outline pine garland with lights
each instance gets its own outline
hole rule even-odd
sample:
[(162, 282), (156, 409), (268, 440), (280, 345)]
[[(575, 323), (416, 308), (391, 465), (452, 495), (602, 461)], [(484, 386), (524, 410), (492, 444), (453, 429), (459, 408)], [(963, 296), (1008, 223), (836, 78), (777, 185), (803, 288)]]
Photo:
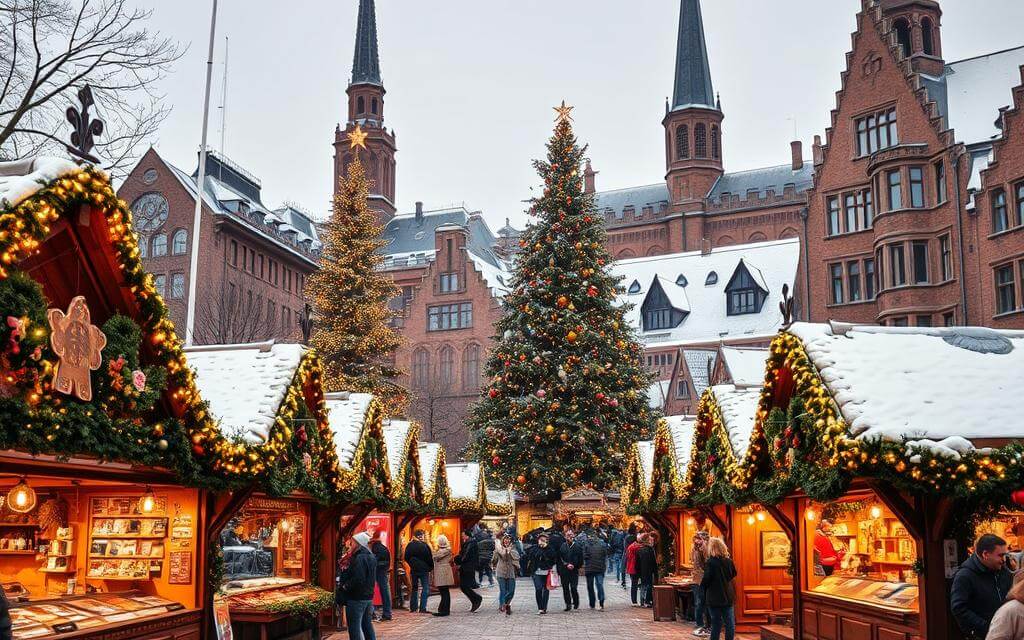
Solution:
[(384, 256), (378, 251), (386, 244), (382, 237), (383, 228), (376, 215), (368, 206), (369, 185), (356, 147), (355, 160), (349, 164), (339, 192), (335, 197), (332, 214), (323, 231), (324, 244), (319, 270), (307, 279), (306, 294), (313, 302), (315, 321), (311, 344), (320, 353), (324, 367), (324, 382), (327, 392), (344, 391), (372, 393), (383, 401), (387, 415), (400, 415), (408, 403), (407, 391), (394, 381), (400, 373), (388, 362), (402, 340), (388, 324), (394, 313), (387, 305), (400, 292), (390, 277), (382, 271)]
[(482, 464), (492, 482), (513, 484), (519, 492), (538, 495), (589, 485), (599, 490), (615, 487), (625, 467), (631, 442), (650, 436), (656, 425), (645, 394), (651, 379), (640, 366), (642, 350), (630, 325), (623, 319), (627, 309), (616, 305), (618, 278), (610, 274), (603, 219), (594, 209), (593, 195), (584, 193), (580, 169), (585, 150), (578, 145), (568, 117), (560, 117), (548, 146), (547, 160), (533, 163), (544, 183), (543, 195), (533, 201), (530, 213), (539, 217), (523, 234), (510, 290), (504, 300), (505, 312), (497, 327), (498, 341), (489, 354), (485, 373), (490, 379), (482, 399), (472, 407), (468, 423), (472, 432), (468, 453)]

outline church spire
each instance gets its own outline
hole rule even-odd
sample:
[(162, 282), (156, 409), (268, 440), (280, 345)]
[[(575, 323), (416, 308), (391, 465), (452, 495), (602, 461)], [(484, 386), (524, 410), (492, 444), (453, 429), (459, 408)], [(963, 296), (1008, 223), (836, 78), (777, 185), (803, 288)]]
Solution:
[(689, 105), (716, 108), (700, 6), (700, 0), (681, 0), (673, 101), (671, 106), (672, 110)]
[(352, 71), (351, 84), (369, 84), (382, 85), (380, 73), (374, 0), (360, 0), (358, 15), (356, 39)]

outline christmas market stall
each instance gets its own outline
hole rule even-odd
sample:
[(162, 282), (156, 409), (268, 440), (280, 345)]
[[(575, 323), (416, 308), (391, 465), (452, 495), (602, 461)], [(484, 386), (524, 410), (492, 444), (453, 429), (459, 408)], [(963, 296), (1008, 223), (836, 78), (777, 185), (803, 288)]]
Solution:
[(510, 487), (502, 489), (486, 489), (485, 500), (485, 514), (480, 523), (485, 524), (499, 539), (502, 532), (509, 526), (515, 526), (515, 495)]
[(0, 584), (10, 602), (14, 639), (55, 637), (195, 639), (200, 635), (206, 568), (201, 530), (207, 517), (204, 486), (215, 482), (193, 459), (189, 436), (209, 426), (164, 304), (141, 265), (128, 207), (116, 197), (105, 173), (51, 157), (0, 163)]
[(389, 504), (386, 512), (378, 510), (369, 515), (378, 519), (387, 519), (386, 528), (377, 530), (384, 544), (388, 546), (392, 558), (391, 587), (392, 598), (399, 607), (404, 604), (404, 596), (411, 588), (409, 574), (402, 560), (405, 546), (412, 537), (412, 525), (424, 516), (424, 491), (419, 460), (419, 447), (418, 436), (421, 426), (416, 422), (388, 419), (382, 425), (384, 444), (387, 455), (390, 484)]
[(461, 546), (461, 531), (468, 531), (478, 524), (485, 514), (486, 506), (486, 486), (482, 467), (477, 462), (446, 464), (446, 474), (449, 486), (450, 498), (447, 511), (442, 517), (435, 517), (431, 533), (444, 533), (449, 539), (454, 553), (458, 553)]
[(320, 363), (314, 352), (301, 345), (266, 343), (204, 346), (187, 349), (188, 365), (194, 369), (199, 393), (208, 404), (210, 416), (217, 421), (217, 435), (195, 445), (195, 454), (216, 459), (215, 466), (232, 481), (233, 491), (217, 495), (205, 534), (212, 548), (219, 553), (209, 575), (222, 594), (213, 605), (218, 625), (230, 624), (235, 638), (274, 637), (309, 637), (313, 633), (318, 612), (333, 605), (332, 592), (317, 587), (314, 535), (318, 513), (335, 502), (346, 486), (341, 478), (320, 381)]
[(1024, 333), (979, 328), (908, 328), (796, 323), (773, 340), (759, 415), (764, 418), (755, 437), (762, 446), (745, 464), (753, 475), (749, 492), (770, 501), (793, 504), (785, 511), (793, 513), (796, 600), (795, 636), (804, 638), (866, 636), (896, 640), (959, 637), (948, 608), (949, 581), (976, 535), (997, 527), (992, 522), (1015, 523), (1017, 508), (1010, 497), (1023, 483), (1019, 390), (1024, 382)]
[(450, 500), (450, 490), (446, 470), (446, 455), (443, 447), (437, 443), (420, 442), (418, 446), (418, 458), (424, 491), (423, 498), (425, 513), (432, 514), (444, 513), (448, 508)]

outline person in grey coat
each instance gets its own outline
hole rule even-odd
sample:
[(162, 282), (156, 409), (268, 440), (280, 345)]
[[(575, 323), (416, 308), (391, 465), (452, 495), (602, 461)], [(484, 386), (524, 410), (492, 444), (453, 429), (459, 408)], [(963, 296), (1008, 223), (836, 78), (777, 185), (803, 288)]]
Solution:
[(505, 534), (494, 552), (491, 563), (497, 578), (499, 587), (499, 610), (511, 615), (511, 601), (514, 595), (516, 583), (516, 573), (520, 560), (520, 555), (511, 536)]
[(586, 542), (584, 548), (584, 560), (583, 564), (586, 581), (590, 609), (595, 609), (595, 604), (599, 603), (600, 610), (604, 610), (605, 595), (604, 588), (604, 579), (606, 571), (609, 551), (607, 543), (598, 536), (592, 536)]

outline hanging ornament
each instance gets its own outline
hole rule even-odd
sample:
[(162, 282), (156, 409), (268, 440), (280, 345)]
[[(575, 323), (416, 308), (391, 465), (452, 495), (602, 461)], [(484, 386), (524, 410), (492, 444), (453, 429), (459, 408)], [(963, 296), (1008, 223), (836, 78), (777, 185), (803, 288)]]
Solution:
[(566, 296), (562, 295), (557, 299), (556, 303), (559, 308), (565, 308), (569, 304), (569, 300)]
[(58, 309), (48, 309), (47, 315), (52, 332), (50, 338), (52, 347), (59, 359), (53, 374), (53, 387), (56, 391), (69, 395), (73, 395), (86, 402), (92, 400), (91, 376), (89, 371), (99, 369), (102, 359), (101, 352), (107, 341), (105, 336), (99, 328), (91, 324), (91, 316), (84, 296), (77, 296), (71, 300), (66, 314)]
[(17, 484), (8, 491), (6, 499), (6, 504), (9, 509), (17, 513), (27, 513), (36, 507), (37, 497), (35, 490), (28, 485), (26, 477), (22, 476)]
[(570, 330), (566, 336), (567, 341), (571, 343), (575, 343), (577, 339), (577, 335), (575, 331)]

